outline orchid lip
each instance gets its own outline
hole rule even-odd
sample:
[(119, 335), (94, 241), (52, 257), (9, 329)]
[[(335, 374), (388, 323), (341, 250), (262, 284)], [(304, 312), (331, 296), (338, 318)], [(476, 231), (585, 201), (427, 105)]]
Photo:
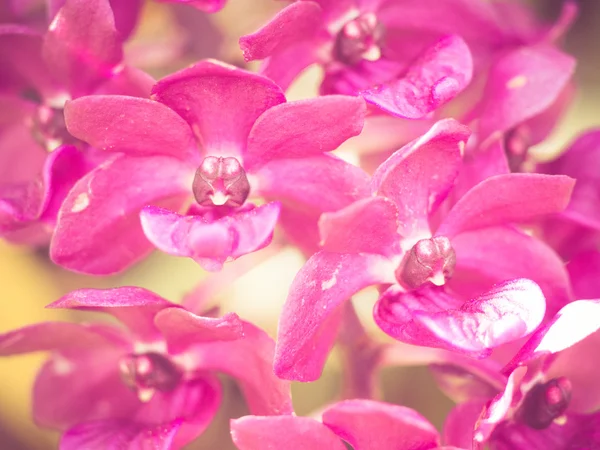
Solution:
[(553, 422), (561, 417), (569, 405), (571, 398), (572, 386), (570, 381), (565, 377), (557, 377), (545, 383), (538, 383), (531, 389), (527, 393), (516, 414), (515, 418), (531, 428), (541, 430), (550, 426)]
[(119, 370), (121, 378), (126, 385), (136, 392), (140, 401), (145, 402), (149, 401), (156, 391), (170, 392), (177, 387), (182, 377), (182, 372), (169, 357), (159, 353), (153, 352), (138, 354), (129, 354), (121, 358), (119, 362)]
[(220, 206), (224, 205), (232, 207), (238, 207), (243, 205), (249, 194), (250, 190), (250, 185), (245, 171), (239, 161), (234, 157), (225, 157), (207, 156), (196, 171), (193, 182), (192, 188), (196, 201), (203, 206)]
[(410, 250), (406, 255), (396, 271), (396, 277), (399, 283), (409, 288), (414, 289), (429, 281), (436, 285), (441, 286), (453, 275), (456, 263), (456, 254), (448, 238), (444, 236), (438, 236), (431, 238), (419, 240)]
[(362, 60), (377, 61), (381, 56), (381, 46), (384, 40), (385, 30), (383, 26), (378, 20), (376, 15), (370, 12), (361, 15), (347, 22), (341, 29), (337, 35), (333, 52), (336, 59), (345, 64), (350, 65), (354, 65), (358, 63)]

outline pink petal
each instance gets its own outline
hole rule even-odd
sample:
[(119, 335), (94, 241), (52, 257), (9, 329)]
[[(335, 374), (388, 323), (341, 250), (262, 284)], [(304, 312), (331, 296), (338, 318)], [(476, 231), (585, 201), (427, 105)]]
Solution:
[(329, 351), (333, 345), (336, 334), (336, 324), (339, 320), (340, 307), (354, 294), (364, 288), (373, 284), (394, 282), (393, 265), (381, 255), (359, 254), (341, 254), (325, 252), (320, 252), (312, 256), (296, 276), (280, 317), (275, 362), (275, 373), (282, 378), (300, 381), (313, 381), (319, 378)]
[(473, 62), (469, 48), (462, 38), (457, 35), (451, 35), (443, 38), (431, 47), (427, 48), (411, 66), (406, 74), (401, 78), (367, 90), (360, 93), (368, 101), (387, 112), (396, 116), (413, 119), (419, 119), (434, 111), (452, 99), (469, 85), (473, 72)]
[(323, 423), (352, 446), (354, 450), (364, 450), (390, 448), (401, 450), (429, 449), (439, 445), (439, 434), (433, 425), (414, 410), (401, 406), (370, 400), (348, 400), (334, 404), (323, 412)]
[(225, 5), (227, 0), (159, 0), (159, 1), (175, 3), (180, 3), (193, 6), (197, 8), (202, 11), (209, 13), (213, 13), (218, 11), (222, 9)]
[(283, 91), (287, 90), (292, 83), (301, 72), (317, 60), (318, 42), (313, 40), (307, 41), (302, 40), (298, 42), (286, 49), (272, 55), (261, 64), (259, 73), (274, 81)]
[(45, 37), (43, 49), (43, 56), (51, 72), (62, 79), (72, 95), (77, 96), (88, 94), (100, 82), (111, 77), (114, 69), (121, 61), (122, 57), (121, 41), (115, 26), (113, 13), (108, 0), (67, 0), (54, 18)]
[(457, 448), (468, 449), (473, 448), (473, 442), (475, 425), (484, 408), (488, 398), (485, 397), (458, 404), (449, 413), (444, 423), (443, 434), (443, 441), (447, 444), (456, 446)]
[(545, 310), (545, 299), (539, 287), (530, 280), (521, 279), (502, 283), (480, 296), (462, 304), (440, 288), (429, 285), (408, 293), (401, 293), (398, 288), (393, 287), (387, 290), (376, 304), (374, 314), (376, 322), (384, 331), (400, 341), (417, 345), (422, 345), (450, 350), (480, 358), (488, 356), (491, 349), (529, 334), (542, 322)]
[(184, 184), (188, 178), (191, 186), (190, 168), (174, 158), (161, 157), (137, 158), (118, 156), (109, 160), (82, 178), (69, 193), (63, 204), (58, 217), (57, 229), (51, 243), (50, 254), (53, 261), (61, 266), (77, 271), (95, 274), (109, 274), (123, 270), (147, 255), (153, 248), (144, 236), (139, 219), (139, 212), (142, 207), (165, 198), (174, 198), (171, 202), (178, 207), (182, 201), (174, 196), (190, 191), (190, 187)]
[(248, 139), (248, 145), (244, 158), (244, 168), (251, 170), (274, 159), (291, 158), (302, 158), (334, 150), (345, 141), (361, 132), (366, 112), (366, 105), (362, 99), (349, 96), (332, 95), (285, 103), (270, 108), (261, 115), (253, 126)]
[(155, 325), (159, 329), (165, 340), (171, 353), (180, 353), (192, 345), (204, 342), (236, 340), (243, 337), (243, 323), (235, 313), (229, 313), (220, 318), (214, 318), (198, 316), (181, 308), (166, 308), (156, 314), (154, 321)]
[(81, 289), (73, 291), (47, 306), (49, 308), (66, 308), (92, 310), (110, 314), (127, 326), (130, 330), (143, 340), (154, 340), (159, 333), (154, 323), (154, 318), (159, 311), (176, 305), (143, 288), (135, 287), (120, 287), (109, 289)]
[(162, 424), (155, 426), (145, 426), (121, 420), (103, 420), (105, 421), (85, 422), (77, 425), (69, 429), (61, 438), (59, 450), (80, 450), (84, 448), (91, 449), (111, 449), (126, 448), (132, 450), (168, 450), (172, 448), (173, 440), (183, 421), (177, 420), (167, 424)]
[(454, 183), (461, 165), (461, 149), (469, 137), (468, 129), (451, 118), (436, 123), (425, 135), (408, 144), (396, 152), (379, 167), (373, 175), (372, 188), (377, 194), (391, 199), (398, 206), (399, 233), (404, 237), (410, 237), (420, 232), (429, 231), (428, 218), (445, 198)]
[(577, 257), (571, 259), (566, 266), (569, 274), (575, 296), (575, 298), (581, 299), (600, 298), (600, 285), (598, 282), (597, 277), (600, 272), (600, 251), (590, 251), (579, 254)]
[(274, 415), (291, 414), (293, 410), (290, 395), (290, 383), (277, 378), (273, 372), (273, 359), (275, 344), (273, 340), (263, 331), (251, 324), (244, 321), (243, 338), (235, 340), (206, 342), (199, 345), (194, 349), (194, 354), (200, 362), (200, 367), (204, 370), (222, 372), (234, 378), (239, 384), (251, 413), (259, 415)]
[[(534, 219), (540, 216), (562, 211), (568, 204), (575, 181), (571, 178), (560, 175), (551, 176), (538, 174), (513, 173), (491, 177), (483, 181), (465, 194), (456, 204), (444, 219), (435, 234), (451, 237), (466, 231), (514, 222), (522, 222)], [(527, 191), (527, 195), (522, 194)]]
[(190, 127), (179, 115), (159, 102), (146, 99), (116, 95), (95, 95), (81, 98), (65, 103), (65, 119), (69, 132), (74, 136), (88, 143), (93, 147), (107, 151), (124, 153), (133, 156), (143, 156), (164, 155), (200, 163), (199, 157)]
[(231, 434), (236, 447), (240, 450), (263, 450), (267, 448), (293, 450), (325, 449), (334, 450), (342, 450), (346, 448), (339, 438), (325, 426), (319, 422), (308, 417), (286, 416), (270, 417), (246, 416), (239, 419), (235, 419), (230, 421)]
[(156, 247), (165, 252), (173, 255), (190, 257), (207, 270), (219, 270), (227, 260), (236, 258), (261, 249), (270, 244), (281, 206), (278, 202), (271, 202), (261, 206), (247, 208), (215, 220), (210, 217), (200, 216), (183, 216), (165, 209), (150, 206), (143, 209), (141, 215), (141, 222), (145, 235)]
[(600, 300), (580, 300), (570, 303), (562, 308), (554, 318), (536, 331), (513, 359), (502, 371), (508, 373), (518, 366), (523, 365), (536, 358), (544, 355), (556, 353), (566, 349), (576, 344), (596, 331), (600, 328)]
[(374, 253), (389, 257), (400, 254), (398, 228), (398, 214), (395, 204), (384, 197), (369, 197), (358, 201), (339, 211), (323, 214), (319, 221), (319, 226), (322, 246), (325, 251), (341, 253)]
[(551, 105), (565, 87), (572, 75), (575, 67), (575, 60), (570, 56), (551, 46), (539, 44), (540, 45), (519, 47), (498, 60), (491, 69), (485, 93), (485, 102), (479, 112), (479, 136), (482, 141), (496, 131), (504, 132), (540, 113)]
[(104, 82), (93, 92), (98, 95), (112, 95), (114, 94), (144, 98), (149, 98), (151, 94), (151, 90), (156, 81), (153, 77), (143, 71), (130, 66), (120, 66), (112, 77)]
[(254, 123), (262, 113), (276, 105), (285, 102), (285, 98), (279, 87), (266, 78), (225, 64), (211, 61), (203, 61), (160, 80), (153, 89), (154, 98), (173, 109), (190, 124), (200, 142), (205, 153), (212, 155), (226, 154), (228, 156), (241, 155), (245, 149), (248, 136)]
[(317, 3), (310, 1), (294, 2), (283, 9), (258, 31), (241, 37), (239, 41), (245, 60), (249, 61), (266, 58), (286, 49), (300, 41), (311, 39), (322, 26), (323, 21), (321, 8)]

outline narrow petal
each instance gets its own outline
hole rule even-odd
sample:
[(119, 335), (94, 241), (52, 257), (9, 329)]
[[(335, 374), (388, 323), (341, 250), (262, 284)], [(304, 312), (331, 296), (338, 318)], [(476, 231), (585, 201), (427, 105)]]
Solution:
[(266, 78), (225, 64), (211, 61), (203, 61), (160, 80), (153, 89), (154, 98), (174, 110), (190, 124), (206, 153), (213, 155), (223, 154), (240, 156), (245, 149), (248, 136), (254, 123), (262, 113), (276, 105), (285, 102), (285, 98), (279, 87)]
[(368, 400), (348, 400), (334, 404), (323, 412), (323, 423), (352, 446), (354, 450), (365, 450), (391, 448), (399, 450), (426, 449), (439, 445), (439, 434), (433, 425), (414, 410), (406, 407)]
[(319, 378), (328, 354), (334, 342), (336, 334), (335, 323), (339, 318), (340, 309), (353, 294), (370, 285), (381, 283), (390, 283), (394, 281), (393, 266), (388, 260), (381, 256), (368, 254), (344, 254), (320, 252), (311, 257), (294, 279), (280, 318), (275, 361), (275, 373), (282, 378), (300, 381), (313, 381)]
[(133, 156), (142, 156), (163, 155), (178, 158), (185, 161), (187, 157), (200, 163), (192, 132), (188, 124), (177, 114), (169, 108), (158, 102), (146, 99), (118, 95), (95, 95), (81, 98), (65, 103), (65, 119), (68, 130), (74, 136), (88, 143), (93, 147), (107, 151), (124, 153)]
[(258, 31), (241, 37), (239, 41), (245, 60), (249, 61), (266, 58), (286, 49), (302, 40), (311, 39), (323, 24), (322, 9), (317, 3), (310, 1), (294, 2), (283, 9)]
[(388, 198), (396, 203), (399, 213), (398, 219), (400, 224), (399, 233), (406, 238), (424, 231), (429, 232), (428, 218), (445, 198), (453, 185), (461, 166), (461, 148), (465, 145), (470, 133), (466, 127), (451, 119), (446, 119), (436, 123), (425, 135), (408, 144), (388, 158), (374, 173), (372, 181), (372, 190), (380, 195)]
[(345, 446), (337, 436), (321, 423), (308, 417), (286, 416), (270, 417), (246, 416), (230, 421), (231, 434), (236, 447), (240, 450), (263, 450), (267, 448), (279, 449), (284, 448), (288, 450), (300, 450), (325, 448), (331, 450), (345, 450)]
[(457, 404), (450, 412), (446, 418), (443, 429), (443, 439), (444, 443), (455, 446), (462, 449), (473, 449), (475, 425), (483, 410), (489, 398), (485, 397)]
[(68, 87), (71, 94), (77, 96), (88, 94), (103, 80), (112, 77), (113, 69), (121, 62), (122, 56), (121, 40), (115, 26), (113, 13), (108, 0), (67, 0), (54, 18), (45, 37), (43, 49), (43, 56), (52, 73), (61, 78)]
[(243, 334), (243, 324), (239, 317), (234, 313), (229, 313), (220, 318), (214, 318), (198, 316), (181, 308), (167, 308), (157, 313), (154, 319), (154, 323), (159, 330), (166, 341), (170, 352), (173, 353), (180, 353), (190, 346), (201, 342), (226, 341), (242, 338)]
[(408, 71), (403, 77), (359, 93), (368, 102), (395, 116), (412, 119), (421, 119), (451, 100), (469, 85), (473, 72), (473, 62), (469, 48), (462, 38), (457, 35), (451, 35), (443, 38), (431, 47), (427, 48), (417, 60), (413, 62)]
[(141, 215), (141, 222), (145, 235), (156, 247), (165, 252), (173, 255), (190, 257), (207, 270), (219, 270), (227, 260), (236, 258), (261, 249), (270, 244), (281, 206), (278, 202), (271, 202), (257, 207), (246, 208), (242, 211), (233, 213), (216, 220), (203, 216), (184, 216), (162, 208), (149, 206), (143, 209)]
[(169, 197), (176, 208), (180, 207), (182, 200), (178, 197), (191, 189), (183, 184), (190, 176), (191, 169), (174, 158), (161, 157), (137, 158), (119, 156), (111, 159), (83, 177), (70, 191), (59, 212), (57, 227), (51, 244), (50, 253), (52, 260), (59, 265), (76, 271), (95, 274), (109, 274), (123, 270), (147, 255), (154, 248), (144, 235), (140, 224), (139, 213), (142, 207)]
[[(558, 175), (552, 176), (539, 174), (513, 173), (488, 178), (466, 193), (456, 204), (444, 219), (435, 234), (452, 237), (462, 232), (476, 229), (515, 222), (522, 222), (535, 219), (540, 216), (562, 211), (568, 204), (575, 180), (566, 176)], [(527, 195), (522, 194), (527, 191)]]
[(479, 358), (488, 356), (493, 348), (525, 336), (533, 331), (543, 320), (545, 309), (545, 299), (539, 287), (530, 280), (522, 279), (502, 283), (480, 296), (464, 303), (446, 293), (440, 288), (430, 285), (408, 293), (403, 293), (393, 287), (386, 291), (375, 306), (374, 316), (378, 324), (384, 331), (400, 341), (417, 345), (423, 345), (455, 351)]
[(291, 158), (302, 158), (334, 150), (346, 140), (359, 134), (363, 128), (366, 106), (362, 99), (350, 96), (330, 95), (311, 99), (283, 103), (273, 107), (263, 113), (253, 126), (248, 139), (248, 145), (244, 158), (244, 165), (247, 170), (251, 170), (274, 159)]
[(343, 209), (336, 212), (326, 213), (322, 215), (319, 221), (319, 227), (321, 238), (321, 245), (325, 251), (341, 253), (372, 253), (390, 257), (396, 254), (400, 254), (398, 228), (398, 214), (395, 204), (391, 201), (384, 197), (370, 197), (358, 201)]

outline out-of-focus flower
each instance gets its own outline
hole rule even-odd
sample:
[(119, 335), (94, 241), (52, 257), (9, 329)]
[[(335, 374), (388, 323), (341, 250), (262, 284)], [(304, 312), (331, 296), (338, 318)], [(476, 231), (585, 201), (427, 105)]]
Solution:
[[(348, 96), (331, 96), (288, 103), (278, 86), (266, 78), (234, 67), (210, 61), (204, 61), (164, 78), (153, 87), (153, 100), (122, 96), (92, 96), (71, 101), (66, 107), (66, 120), (70, 133), (92, 145), (112, 154), (106, 162), (81, 179), (70, 192), (61, 208), (58, 228), (51, 245), (51, 257), (56, 263), (77, 271), (105, 274), (122, 270), (148, 254), (154, 246), (168, 253), (193, 258), (207, 269), (218, 270), (226, 260), (258, 250), (269, 243), (281, 209), (281, 221), (286, 231), (306, 248), (317, 248), (317, 219), (322, 212), (336, 210), (368, 194), (368, 177), (362, 170), (326, 153), (361, 131), (366, 107), (362, 99)], [(257, 197), (271, 201), (258, 207), (245, 200)]]
[(107, 0), (67, 0), (55, 16), (46, 33), (42, 35), (22, 26), (7, 24), (0, 26), (0, 73), (0, 232), (1, 236), (13, 242), (35, 245), (47, 244), (55, 225), (58, 208), (74, 182), (105, 158), (79, 142), (67, 132), (64, 121), (63, 107), (65, 100), (92, 93), (126, 93), (130, 95), (148, 95), (152, 82), (151, 77), (122, 64), (121, 38), (115, 27), (113, 15)]
[(160, 0), (158, 1), (169, 3), (179, 3), (188, 5), (193, 6), (205, 12), (212, 13), (216, 12), (222, 9), (225, 5), (227, 0)]
[(563, 210), (568, 202), (574, 181), (568, 177), (533, 174), (505, 174), (488, 178), (470, 190), (441, 218), (436, 210), (450, 191), (462, 164), (461, 149), (469, 136), (469, 131), (451, 118), (437, 123), (428, 133), (399, 150), (378, 168), (371, 181), (372, 196), (360, 200), (337, 212), (324, 214), (320, 221), (323, 250), (312, 256), (295, 278), (280, 319), (275, 366), (276, 373), (285, 378), (307, 381), (317, 379), (332, 345), (343, 305), (353, 294), (370, 285), (389, 285), (375, 306), (374, 317), (379, 326), (394, 338), (408, 343), (443, 348), (479, 357), (489, 356), (492, 348), (528, 334), (541, 323), (546, 309), (550, 317), (571, 298), (569, 281), (562, 262), (551, 248), (509, 225)]
[(407, 407), (369, 400), (348, 400), (334, 404), (322, 412), (322, 422), (307, 417), (289, 416), (272, 416), (268, 417), (248, 416), (231, 421), (231, 434), (238, 449), (243, 450), (289, 449), (294, 450), (327, 448), (333, 450), (343, 450), (347, 448), (343, 441), (351, 445), (354, 450), (369, 450), (391, 448), (396, 450), (423, 449), (449, 449), (453, 447), (440, 447), (440, 436), (434, 426), (417, 412)]
[(36, 423), (42, 426), (65, 431), (61, 441), (61, 449), (104, 448), (179, 448), (198, 436), (208, 426), (219, 406), (221, 389), (215, 373), (226, 373), (238, 381), (251, 412), (262, 415), (291, 413), (289, 384), (276, 378), (272, 372), (274, 342), (261, 330), (230, 313), (219, 318), (198, 316), (142, 288), (125, 287), (107, 290), (84, 289), (70, 293), (48, 307), (82, 309), (110, 314), (124, 324), (126, 328), (99, 323), (77, 323), (45, 322), (0, 335), (0, 354), (4, 356), (37, 351), (51, 351), (51, 356), (38, 374), (34, 388), (33, 412)]

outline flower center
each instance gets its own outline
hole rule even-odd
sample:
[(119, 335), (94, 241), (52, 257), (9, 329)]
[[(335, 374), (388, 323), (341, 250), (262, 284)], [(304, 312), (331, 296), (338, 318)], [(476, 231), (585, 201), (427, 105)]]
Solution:
[(233, 157), (222, 157), (208, 156), (202, 162), (200, 166), (196, 171), (192, 187), (195, 199), (201, 206), (224, 205), (234, 207), (238, 207), (242, 205), (248, 196), (250, 189), (250, 185), (243, 168), (237, 159)]
[(516, 414), (516, 419), (534, 429), (540, 430), (549, 427), (555, 419), (561, 416), (568, 407), (571, 397), (572, 386), (569, 380), (565, 377), (559, 377), (551, 380), (545, 383), (539, 383), (532, 388), (526, 395)]
[(444, 236), (438, 236), (432, 238), (419, 240), (406, 255), (396, 272), (396, 277), (398, 282), (412, 289), (417, 288), (426, 282), (430, 280), (433, 284), (442, 285), (453, 275), (456, 262), (456, 256), (449, 239)]
[(348, 65), (355, 65), (363, 59), (374, 61), (378, 60), (381, 56), (381, 51), (380, 47), (383, 41), (385, 30), (383, 26), (378, 20), (374, 13), (366, 13), (346, 23), (338, 33), (334, 47), (334, 56), (341, 62)]
[(165, 392), (173, 390), (178, 384), (181, 379), (182, 374), (178, 367), (166, 356), (155, 352), (149, 352), (141, 354), (132, 354), (122, 357), (119, 363), (119, 369), (122, 380), (129, 387), (136, 392), (140, 400), (144, 402), (149, 401), (157, 390)]

